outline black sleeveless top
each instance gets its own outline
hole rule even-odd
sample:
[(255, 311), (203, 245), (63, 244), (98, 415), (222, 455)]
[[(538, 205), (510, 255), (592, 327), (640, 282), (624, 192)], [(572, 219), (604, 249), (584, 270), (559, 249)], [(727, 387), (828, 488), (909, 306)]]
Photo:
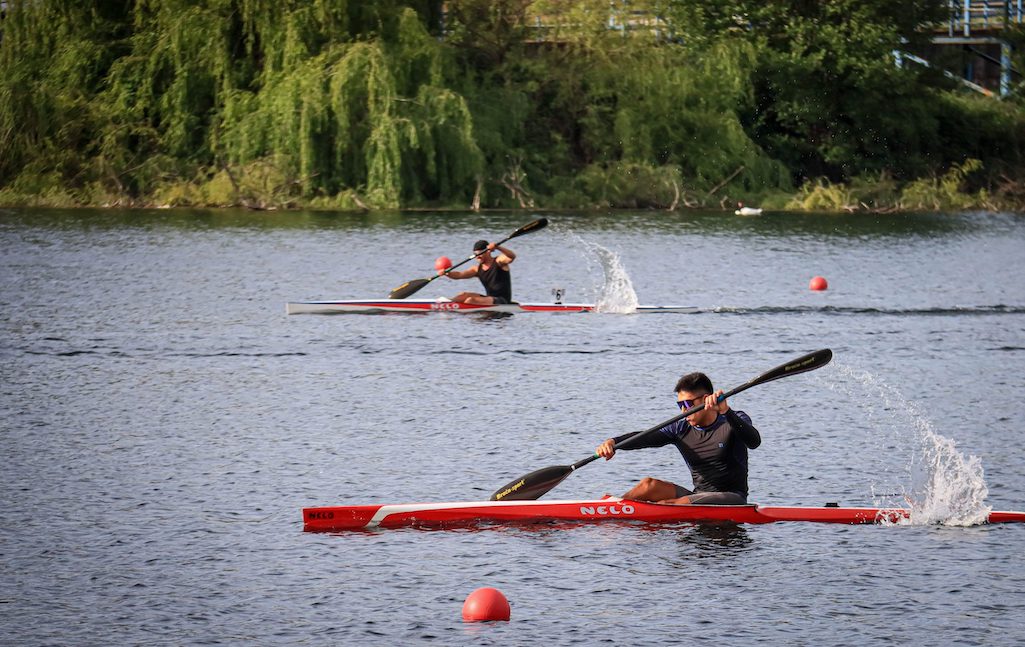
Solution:
[(508, 303), (512, 303), (511, 290), (511, 273), (507, 270), (503, 270), (497, 262), (493, 262), (490, 268), (485, 270), (482, 265), (478, 266), (477, 276), (481, 282), (486, 292), (487, 296), (503, 298)]

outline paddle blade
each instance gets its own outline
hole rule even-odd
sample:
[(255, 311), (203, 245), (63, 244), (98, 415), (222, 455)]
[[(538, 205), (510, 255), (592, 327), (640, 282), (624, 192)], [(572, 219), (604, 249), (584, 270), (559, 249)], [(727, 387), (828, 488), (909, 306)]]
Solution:
[(507, 240), (544, 229), (548, 224), (548, 218), (541, 218), (525, 225), (517, 230), (506, 239)]
[(429, 283), (431, 279), (415, 279), (405, 283), (393, 290), (389, 295), (389, 299), (403, 299), (413, 294), (418, 291)]
[(536, 471), (526, 475), (507, 484), (494, 493), (489, 499), (493, 501), (516, 500), (536, 500), (560, 483), (573, 472), (573, 466), (551, 466)]
[(779, 366), (761, 375), (746, 384), (752, 386), (817, 369), (829, 363), (832, 358), (832, 351), (828, 349), (822, 349), (803, 356)]

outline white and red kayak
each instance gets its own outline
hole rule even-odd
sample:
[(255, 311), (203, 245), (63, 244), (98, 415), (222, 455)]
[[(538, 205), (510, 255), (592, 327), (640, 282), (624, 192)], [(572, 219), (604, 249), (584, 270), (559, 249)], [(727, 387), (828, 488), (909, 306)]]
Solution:
[[(504, 501), (428, 503), (318, 507), (303, 508), (304, 530), (316, 532), (408, 527), (436, 528), (502, 524), (524, 524), (554, 522), (637, 522), (651, 524), (668, 524), (684, 522), (739, 523), (761, 524), (788, 521), (846, 524), (894, 523), (911, 518), (911, 511), (905, 508), (843, 507), (829, 505), (821, 507), (799, 507), (750, 505), (675, 505), (644, 502), (607, 496), (598, 500)], [(1025, 522), (1025, 512), (994, 512), (989, 513), (988, 523)]]
[[(568, 313), (601, 312), (600, 308), (594, 304), (548, 303), (518, 303), (498, 305), (473, 305), (443, 300), (409, 299), (375, 299), (371, 300), (335, 300), (286, 302), (286, 314), (320, 314), (353, 313), (369, 314), (391, 312), (419, 313), (446, 312), (469, 313), (478, 312), (522, 313), (527, 312), (563, 312)], [(640, 305), (633, 308), (632, 313), (695, 313), (700, 311), (696, 306), (655, 305)]]

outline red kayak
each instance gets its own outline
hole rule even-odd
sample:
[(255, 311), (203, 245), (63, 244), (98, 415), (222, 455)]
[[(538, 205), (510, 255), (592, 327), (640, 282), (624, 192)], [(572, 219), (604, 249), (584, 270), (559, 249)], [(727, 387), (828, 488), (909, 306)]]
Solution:
[[(749, 505), (671, 505), (609, 497), (595, 500), (504, 501), (423, 503), (321, 507), (303, 508), (304, 531), (336, 531), (407, 527), (444, 528), (493, 524), (523, 524), (553, 522), (633, 522), (660, 524), (685, 522), (761, 524), (788, 521), (847, 524), (895, 523), (912, 517), (911, 510), (905, 508), (843, 507), (829, 505), (821, 507), (801, 507)], [(1025, 522), (1025, 512), (994, 512), (989, 513), (988, 523)]]

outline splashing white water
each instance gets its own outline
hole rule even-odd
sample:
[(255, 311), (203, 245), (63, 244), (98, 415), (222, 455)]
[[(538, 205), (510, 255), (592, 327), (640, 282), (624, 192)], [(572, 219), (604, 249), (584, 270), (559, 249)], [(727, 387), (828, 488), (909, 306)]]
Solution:
[(909, 468), (910, 490), (905, 490), (904, 497), (911, 505), (911, 525), (939, 524), (954, 526), (969, 526), (985, 522), (992, 508), (984, 503), (988, 492), (980, 459), (975, 456), (966, 456), (958, 450), (954, 441), (936, 432), (932, 423), (916, 404), (908, 400), (880, 379), (866, 372), (837, 364), (838, 371), (848, 383), (855, 382), (869, 392), (868, 399), (881, 403), (890, 415), (889, 423), (897, 435), (904, 436), (910, 428), (914, 433)]
[(604, 280), (603, 285), (599, 288), (595, 303), (597, 312), (626, 314), (634, 312), (639, 304), (637, 296), (627, 272), (620, 259), (618, 254), (596, 243), (586, 241), (582, 241), (585, 247), (600, 264)]

